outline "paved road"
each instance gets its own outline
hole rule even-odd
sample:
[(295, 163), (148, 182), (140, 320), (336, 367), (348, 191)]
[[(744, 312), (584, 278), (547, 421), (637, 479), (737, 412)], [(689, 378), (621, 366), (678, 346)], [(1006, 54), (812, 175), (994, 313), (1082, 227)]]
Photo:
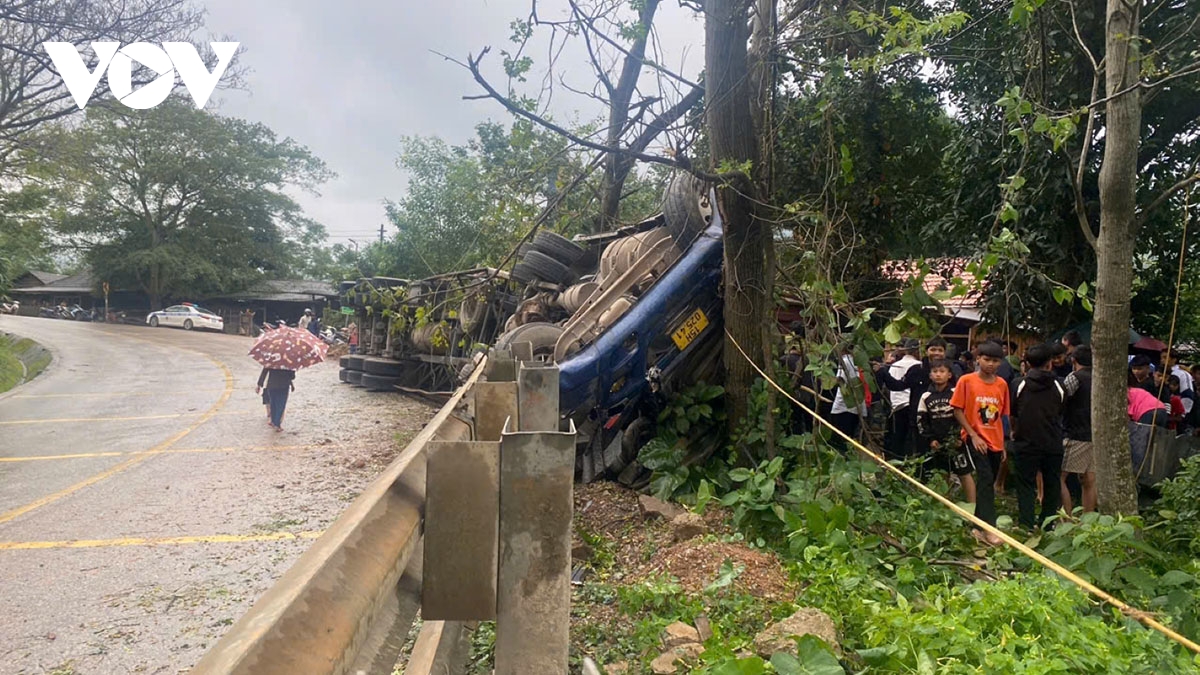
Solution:
[(34, 339), (54, 351), (55, 360), (45, 374), (0, 399), (0, 673), (173, 673), (187, 670), (213, 641), (272, 583), (430, 416), (429, 409), (396, 396), (373, 394), (337, 383), (336, 362), (301, 372), (280, 434), (269, 428), (254, 384), (260, 369), (244, 355), (251, 344), (246, 338), (173, 329), (99, 325), (4, 316), (0, 329)]

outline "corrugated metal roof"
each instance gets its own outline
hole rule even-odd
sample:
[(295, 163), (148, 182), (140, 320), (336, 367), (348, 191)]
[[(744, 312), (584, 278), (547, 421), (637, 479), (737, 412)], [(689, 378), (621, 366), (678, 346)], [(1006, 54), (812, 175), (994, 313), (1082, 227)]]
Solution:
[(67, 275), (34, 270), (29, 270), (14, 279), (13, 288), (21, 289), (48, 285), (67, 277)]
[(94, 281), (90, 271), (84, 271), (70, 276), (54, 275), (60, 277), (53, 282), (40, 286), (35, 286), (18, 289), (13, 289), (23, 293), (60, 295), (81, 294), (90, 294), (97, 290), (97, 285)]

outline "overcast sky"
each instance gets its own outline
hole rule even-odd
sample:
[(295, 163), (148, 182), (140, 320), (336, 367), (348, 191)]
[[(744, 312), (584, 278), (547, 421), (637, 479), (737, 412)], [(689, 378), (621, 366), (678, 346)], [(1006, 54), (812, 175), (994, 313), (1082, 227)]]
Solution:
[[(394, 164), (401, 135), (435, 135), (455, 144), (471, 138), (475, 124), (488, 119), (508, 121), (506, 114), (494, 101), (462, 101), (462, 95), (479, 93), (468, 72), (432, 53), (431, 49), (462, 59), (489, 44), (493, 49), (489, 59), (494, 83), (503, 83), (498, 50), (510, 47), (511, 20), (528, 15), (531, 0), (460, 0), (336, 3), (325, 0), (198, 0), (208, 9), (207, 30), (242, 43), (241, 65), (249, 68), (247, 91), (218, 92), (214, 97), (221, 113), (267, 124), (282, 136), (290, 136), (322, 158), (339, 177), (322, 188), (320, 197), (297, 195), (309, 215), (326, 225), (332, 243), (354, 238), (364, 242), (386, 222), (382, 200), (402, 197), (406, 180)], [(669, 0), (665, 1), (656, 22), (666, 62), (694, 76), (703, 66), (703, 23)], [(585, 98), (558, 91), (551, 111), (563, 119), (579, 109), (585, 118), (594, 115)], [(590, 70), (582, 51), (566, 52), (562, 64), (580, 87)], [(562, 15), (568, 6), (566, 0), (540, 0), (539, 11), (543, 16)], [(536, 68), (546, 65), (545, 53), (533, 52)]]

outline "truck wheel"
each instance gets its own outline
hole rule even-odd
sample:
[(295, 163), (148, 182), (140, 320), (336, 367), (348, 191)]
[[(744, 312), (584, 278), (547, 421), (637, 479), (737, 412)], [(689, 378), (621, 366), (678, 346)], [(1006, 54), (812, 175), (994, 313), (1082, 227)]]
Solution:
[(517, 263), (513, 268), (510, 276), (512, 280), (522, 284), (527, 284), (534, 280), (536, 276), (531, 268), (522, 261)]
[(361, 385), (364, 374), (361, 370), (346, 370), (346, 382), (353, 385)]
[(459, 309), (459, 322), (462, 329), (466, 334), (471, 334), (483, 325), (484, 321), (488, 318), (489, 304), (485, 295), (481, 293), (473, 293), (464, 299)]
[(539, 231), (531, 245), (532, 249), (545, 254), (569, 267), (579, 260), (585, 253), (584, 249), (568, 239), (556, 233), (548, 231)]
[(362, 369), (364, 373), (375, 376), (394, 377), (399, 376), (403, 371), (406, 364), (401, 361), (377, 358), (368, 358), (363, 360), (362, 365)]
[(519, 326), (501, 336), (496, 343), (497, 348), (508, 348), (515, 343), (527, 342), (531, 343), (534, 357), (553, 357), (555, 345), (563, 332), (563, 328), (555, 324), (540, 322), (534, 322)]
[(362, 371), (365, 357), (361, 355), (350, 355), (345, 357), (346, 361), (346, 368), (355, 371)]
[(567, 265), (537, 250), (531, 250), (525, 256), (522, 262), (532, 273), (535, 277), (554, 284), (568, 284), (573, 278)]
[(373, 375), (365, 372), (361, 377), (361, 385), (369, 391), (382, 392), (391, 392), (395, 391), (395, 385), (400, 384), (402, 378), (394, 376)]
[(689, 173), (681, 172), (675, 175), (665, 191), (663, 210), (666, 226), (681, 250), (691, 245), (695, 238), (710, 225), (713, 215), (713, 205), (709, 198), (708, 184)]

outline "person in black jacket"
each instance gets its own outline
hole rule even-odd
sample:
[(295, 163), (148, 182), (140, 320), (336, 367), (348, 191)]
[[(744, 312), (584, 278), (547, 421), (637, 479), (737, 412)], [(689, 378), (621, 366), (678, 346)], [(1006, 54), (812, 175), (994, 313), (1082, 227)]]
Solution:
[[(1012, 401), (1013, 460), (1017, 483), (1019, 521), (1023, 526), (1031, 528), (1042, 526), (1048, 518), (1057, 513), (1061, 502), (1061, 490), (1053, 488), (1061, 484), (1060, 474), (1063, 464), (1063, 442), (1061, 422), (1066, 394), (1065, 389), (1050, 370), (1051, 352), (1047, 346), (1039, 344), (1030, 347), (1026, 352), (1025, 359), (1029, 367), (1028, 373), (1013, 390)], [(1045, 487), (1040, 515), (1035, 521), (1036, 479), (1040, 471)]]
[(1073, 372), (1067, 376), (1063, 382), (1066, 398), (1064, 409), (1064, 433), (1065, 437), (1061, 487), (1062, 504), (1069, 514), (1073, 509), (1072, 498), (1068, 483), (1068, 476), (1077, 475), (1081, 485), (1081, 502), (1085, 512), (1095, 511), (1097, 506), (1097, 491), (1095, 470), (1096, 464), (1092, 442), (1091, 410), (1092, 360), (1092, 351), (1089, 345), (1080, 345), (1073, 353)]
[(881, 389), (899, 392), (909, 391), (909, 404), (907, 408), (908, 413), (913, 416), (912, 423), (915, 427), (918, 404), (923, 395), (929, 390), (931, 381), (930, 376), (931, 362), (944, 361), (951, 370), (950, 387), (963, 374), (960, 366), (954, 361), (945, 361), (947, 343), (942, 337), (933, 337), (926, 346), (926, 357), (917, 365), (912, 366), (901, 378), (894, 378), (886, 364), (881, 365), (875, 372)]
[[(964, 489), (968, 489), (965, 482), (971, 476), (972, 466), (959, 438), (959, 425), (954, 415), (954, 409), (950, 404), (954, 390), (951, 384), (953, 372), (949, 362), (944, 360), (933, 360), (929, 366), (930, 385), (920, 398), (916, 408), (918, 435), (928, 458), (922, 467), (947, 468), (964, 482)], [(970, 487), (973, 497), (973, 482)]]
[(263, 392), (265, 380), (266, 395), (270, 412), (269, 424), (278, 432), (282, 431), (281, 425), (289, 395), (289, 391), (294, 391), (294, 385), (295, 371), (284, 369), (269, 369), (264, 367), (260, 373), (256, 393)]

